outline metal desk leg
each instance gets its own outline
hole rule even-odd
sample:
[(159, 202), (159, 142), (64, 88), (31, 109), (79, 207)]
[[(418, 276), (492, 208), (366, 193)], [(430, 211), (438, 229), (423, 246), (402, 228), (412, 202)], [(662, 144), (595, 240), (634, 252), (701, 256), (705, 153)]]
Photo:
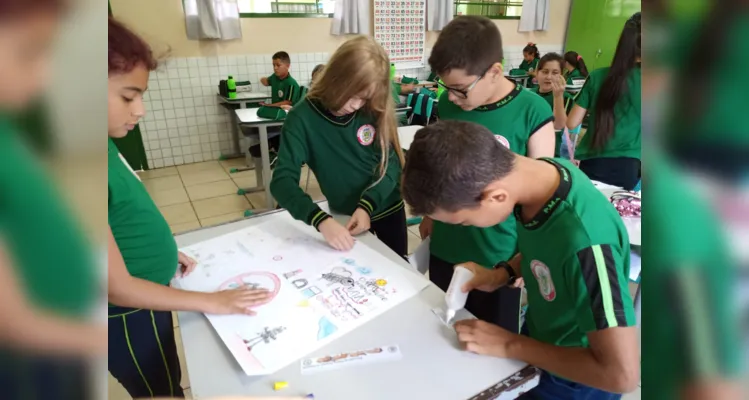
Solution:
[(265, 190), (266, 202), (266, 206), (269, 210), (274, 208), (274, 200), (270, 192), (271, 171), (270, 164), (269, 146), (267, 130), (267, 126), (263, 124), (259, 126), (261, 152), (262, 166), (262, 176), (263, 180), (262, 184)]

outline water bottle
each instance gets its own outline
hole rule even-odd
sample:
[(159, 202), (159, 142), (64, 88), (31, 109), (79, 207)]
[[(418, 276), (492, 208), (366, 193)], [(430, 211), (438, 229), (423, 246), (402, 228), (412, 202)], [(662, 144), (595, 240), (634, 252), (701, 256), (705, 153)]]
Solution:
[(234, 76), (229, 75), (227, 81), (228, 94), (228, 98), (233, 99), (237, 99), (236, 83), (233, 77)]

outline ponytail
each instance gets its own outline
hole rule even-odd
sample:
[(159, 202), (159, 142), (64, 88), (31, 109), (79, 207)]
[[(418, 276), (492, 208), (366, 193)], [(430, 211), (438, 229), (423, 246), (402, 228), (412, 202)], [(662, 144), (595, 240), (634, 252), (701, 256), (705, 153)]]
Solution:
[(587, 67), (582, 57), (578, 53), (573, 51), (568, 51), (570, 52), (565, 53), (564, 58), (565, 62), (571, 65), (580, 72), (583, 77), (587, 77), (589, 74)]
[(523, 49), (523, 53), (526, 53), (533, 54), (536, 59), (540, 59), (540, 54), (538, 48), (535, 43), (529, 42)]

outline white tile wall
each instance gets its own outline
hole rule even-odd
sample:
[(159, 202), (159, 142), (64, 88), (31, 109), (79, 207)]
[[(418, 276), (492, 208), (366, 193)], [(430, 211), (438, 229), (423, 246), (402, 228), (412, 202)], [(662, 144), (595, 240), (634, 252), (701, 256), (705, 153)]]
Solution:
[[(151, 73), (145, 99), (147, 114), (140, 125), (149, 166), (155, 168), (219, 159), (221, 155), (231, 152), (231, 122), (229, 112), (219, 104), (216, 94), (218, 82), (231, 74), (237, 80), (250, 80), (253, 86), (252, 90), (270, 94), (270, 89), (259, 84), (259, 78), (272, 74), (271, 53), (233, 56), (177, 58), (166, 60), (157, 70)], [(327, 62), (330, 53), (291, 53), (291, 73), (301, 86), (308, 86), (312, 69), (318, 64)], [(429, 48), (425, 57), (425, 68), (397, 70), (397, 74), (424, 80), (430, 74), (427, 63)], [(512, 66), (516, 67), (522, 60), (522, 46), (505, 48), (505, 57)], [(562, 48), (550, 48), (540, 45), (541, 54), (550, 51), (560, 52)]]

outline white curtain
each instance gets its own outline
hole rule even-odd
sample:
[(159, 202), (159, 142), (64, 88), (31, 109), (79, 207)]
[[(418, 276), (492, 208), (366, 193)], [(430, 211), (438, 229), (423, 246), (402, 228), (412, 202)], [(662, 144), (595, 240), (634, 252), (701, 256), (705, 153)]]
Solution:
[(371, 0), (336, 0), (331, 32), (332, 35), (361, 34), (370, 35), (370, 30)]
[(213, 39), (219, 39), (223, 40), (238, 39), (242, 38), (238, 5), (236, 0), (184, 0), (184, 6), (187, 36), (190, 40)]
[(454, 7), (454, 0), (427, 0), (427, 30), (432, 31), (440, 31), (453, 19)]
[(521, 15), (518, 32), (541, 31), (549, 30), (548, 29), (550, 14), (550, 0), (524, 0)]

